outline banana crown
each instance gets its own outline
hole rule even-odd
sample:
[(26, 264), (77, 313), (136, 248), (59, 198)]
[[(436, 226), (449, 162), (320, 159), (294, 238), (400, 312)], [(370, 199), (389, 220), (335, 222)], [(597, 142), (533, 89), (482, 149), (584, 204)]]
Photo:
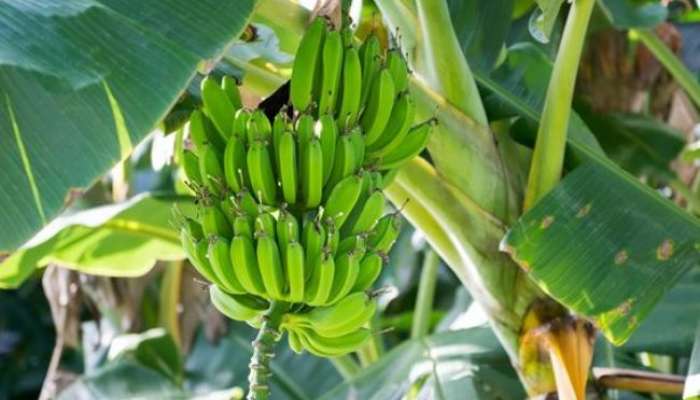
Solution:
[(201, 87), (203, 109), (193, 112), (188, 123), (188, 145), (181, 158), (188, 183), (198, 198), (196, 216), (181, 216), (181, 240), (191, 263), (210, 283), (211, 302), (226, 316), (258, 326), (271, 301), (290, 302), (290, 312), (284, 317), (280, 328), (287, 332), (292, 349), (330, 358), (356, 350), (372, 333), (365, 327), (376, 311), (376, 303), (367, 293), (380, 274), (383, 262), (401, 230), (396, 214), (385, 214), (386, 201), (381, 190), (389, 184), (397, 169), (425, 149), (433, 123), (415, 123), (415, 104), (408, 88), (410, 82), (407, 64), (398, 49), (385, 53), (374, 35), (357, 48), (349, 28), (333, 31), (321, 17), (311, 23), (297, 50), (290, 85), (289, 103), (271, 121), (261, 109), (244, 110), (237, 82), (229, 76), (220, 82), (210, 76), (204, 78)]

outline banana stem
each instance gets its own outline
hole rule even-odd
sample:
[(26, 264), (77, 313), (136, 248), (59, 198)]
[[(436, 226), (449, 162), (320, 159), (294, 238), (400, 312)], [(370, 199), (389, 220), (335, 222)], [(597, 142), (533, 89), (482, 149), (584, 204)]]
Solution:
[(591, 14), (595, 0), (575, 0), (571, 5), (549, 84), (546, 98), (539, 127), (528, 179), (524, 205), (526, 211), (552, 189), (560, 180), (562, 171), (568, 126), (574, 89), (581, 55)]
[(351, 380), (351, 379), (361, 371), (360, 367), (354, 359), (349, 355), (344, 356), (336, 357), (330, 359), (333, 365), (340, 375), (347, 381)]
[(430, 324), (430, 317), (432, 310), (438, 270), (439, 264), (439, 258), (434, 250), (428, 249), (425, 253), (423, 262), (413, 320), (411, 334), (412, 339), (423, 337), (429, 332)]
[(267, 312), (263, 317), (263, 322), (253, 343), (253, 354), (250, 361), (249, 385), (248, 400), (269, 400), (270, 394), (269, 379), (271, 375), (270, 362), (274, 355), (274, 346), (279, 339), (281, 335), (278, 329), (283, 316), (289, 308), (289, 304), (282, 302), (272, 302)]

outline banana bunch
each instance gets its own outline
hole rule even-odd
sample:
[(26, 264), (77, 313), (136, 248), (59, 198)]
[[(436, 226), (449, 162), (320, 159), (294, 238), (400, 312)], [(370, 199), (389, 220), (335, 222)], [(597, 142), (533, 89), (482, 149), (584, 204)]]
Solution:
[(211, 302), (225, 315), (258, 328), (272, 301), (291, 304), (279, 327), (287, 333), (291, 348), (330, 358), (356, 350), (372, 333), (365, 327), (377, 309), (369, 290), (381, 272), (385, 260), (400, 231), (400, 219), (396, 213), (385, 213), (386, 201), (382, 191), (398, 168), (425, 148), (434, 120), (414, 125), (415, 105), (408, 89), (408, 69), (400, 53), (394, 49), (385, 54), (374, 36), (356, 49), (350, 30), (331, 30), (320, 17), (311, 24), (298, 49), (290, 84), (290, 108), (284, 107), (271, 121), (262, 110), (243, 109), (236, 81), (227, 76), (219, 83), (209, 76), (201, 82), (203, 109), (193, 112), (188, 123), (189, 146), (180, 157), (188, 183), (197, 196), (197, 214), (192, 216), (179, 215), (182, 243), (190, 262), (210, 283)]

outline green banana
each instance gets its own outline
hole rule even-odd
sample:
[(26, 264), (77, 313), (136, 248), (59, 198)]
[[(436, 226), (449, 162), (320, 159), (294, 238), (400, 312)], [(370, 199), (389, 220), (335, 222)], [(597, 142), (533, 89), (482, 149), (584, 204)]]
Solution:
[(280, 182), (284, 199), (288, 204), (292, 205), (297, 202), (297, 167), (296, 144), (295, 138), (291, 132), (288, 131), (283, 133), (280, 139), (279, 148), (277, 152), (278, 160), (277, 162), (279, 173)]
[(409, 71), (406, 62), (400, 52), (400, 49), (393, 49), (388, 52), (386, 63), (394, 81), (396, 92), (399, 93), (408, 89), (408, 83)]
[(325, 305), (330, 296), (333, 286), (335, 271), (335, 262), (332, 254), (328, 251), (323, 251), (321, 256), (312, 261), (315, 263), (309, 282), (308, 288), (305, 292), (305, 302), (311, 306)]
[(255, 199), (248, 189), (244, 188), (245, 189), (236, 193), (233, 199), (237, 210), (241, 213), (254, 217), (258, 215), (259, 211), (259, 206)]
[(327, 195), (334, 186), (344, 178), (354, 173), (357, 167), (359, 167), (356, 163), (357, 158), (355, 154), (355, 148), (350, 135), (345, 134), (341, 135), (336, 146), (334, 161), (329, 178), (326, 182), (326, 190)]
[(267, 308), (266, 302), (257, 299), (249, 295), (235, 295), (227, 294), (214, 284), (209, 287), (210, 298), (213, 305), (224, 315), (231, 319), (245, 322), (256, 319), (261, 318), (264, 314)]
[(276, 237), (284, 258), (284, 254), (289, 243), (295, 241), (299, 241), (299, 225), (295, 217), (291, 213), (286, 210), (280, 210), (276, 225)]
[(234, 115), (234, 119), (233, 123), (232, 134), (233, 137), (237, 137), (242, 143), (247, 143), (248, 139), (248, 135), (247, 131), (248, 123), (251, 117), (251, 112), (245, 109), (238, 109)]
[(347, 295), (351, 290), (355, 284), (359, 273), (359, 258), (362, 256), (354, 251), (339, 253), (335, 260), (335, 272), (333, 284), (331, 291), (331, 296), (327, 300), (328, 304), (333, 304)]
[(324, 212), (326, 217), (331, 218), (335, 225), (336, 229), (340, 229), (355, 205), (359, 197), (362, 186), (362, 178), (356, 175), (352, 175), (345, 178), (341, 181), (333, 188), (324, 204)]
[(366, 248), (364, 235), (353, 235), (344, 238), (339, 242), (336, 254), (340, 254), (353, 252), (361, 258), (364, 253)]
[(252, 238), (244, 235), (236, 235), (231, 242), (230, 255), (234, 268), (235, 274), (245, 291), (256, 295), (265, 296), (266, 291), (258, 265), (256, 252)]
[(327, 114), (320, 117), (315, 126), (315, 136), (319, 138), (323, 155), (323, 168), (320, 169), (323, 171), (323, 183), (325, 184), (329, 180), (334, 162), (336, 148), (336, 144), (338, 136), (338, 129), (335, 121), (332, 116)]
[(281, 172), (279, 161), (280, 154), (279, 153), (279, 149), (282, 135), (286, 132), (291, 131), (290, 126), (287, 115), (284, 109), (277, 114), (273, 120), (272, 127), (272, 142), (274, 151), (274, 155), (276, 170), (278, 176)]
[(368, 290), (380, 275), (383, 264), (383, 260), (382, 256), (373, 252), (365, 254), (365, 255), (360, 263), (358, 275), (355, 284), (350, 292), (356, 292)]
[(330, 114), (334, 114), (338, 93), (341, 73), (343, 65), (343, 43), (341, 35), (339, 31), (331, 31), (326, 34), (323, 46), (322, 55), (322, 69), (318, 115)]
[(273, 169), (268, 148), (265, 142), (256, 141), (252, 143), (247, 152), (247, 168), (251, 186), (253, 192), (261, 203), (271, 205), (276, 204), (277, 192), (277, 187)]
[(233, 106), (235, 110), (241, 109), (242, 105), (238, 83), (233, 77), (228, 76), (224, 76), (222, 80), (222, 88), (226, 94), (230, 102)]
[(392, 169), (396, 169), (404, 163), (416, 156), (424, 149), (428, 142), (433, 127), (436, 123), (436, 120), (432, 119), (411, 128), (401, 143), (382, 158), (378, 168), (382, 170)]
[(271, 141), (272, 137), (272, 127), (269, 120), (263, 111), (257, 108), (251, 115), (247, 123), (247, 134), (248, 142), (251, 143), (258, 141), (265, 142)]
[(374, 35), (372, 35), (364, 42), (360, 49), (360, 58), (362, 62), (361, 97), (360, 104), (366, 104), (374, 81), (380, 69), (382, 63), (381, 48), (378, 38)]
[(254, 236), (254, 229), (253, 225), (252, 218), (244, 214), (240, 214), (235, 217), (233, 225), (234, 235), (243, 235), (248, 237), (252, 239)]
[(314, 131), (315, 121), (310, 114), (301, 114), (298, 118), (296, 122), (296, 128), (297, 138), (300, 145), (299, 147), (302, 148), (304, 144), (310, 141), (314, 136)]
[(205, 145), (211, 145), (217, 149), (221, 149), (225, 146), (225, 142), (219, 134), (208, 117), (199, 110), (194, 110), (191, 115), (188, 127), (190, 140), (194, 143), (196, 152), (199, 153)]
[(187, 258), (195, 269), (207, 280), (213, 283), (216, 279), (207, 259), (201, 260), (199, 256), (198, 248), (200, 244), (206, 246), (206, 240), (195, 241), (188, 233), (185, 228), (180, 231), (180, 238), (183, 245), (183, 249)]
[(306, 279), (309, 279), (314, 270), (314, 267), (318, 264), (317, 260), (321, 258), (323, 248), (325, 240), (325, 229), (317, 220), (307, 219), (304, 224), (302, 238), (303, 245), (306, 253), (305, 265)]
[(333, 338), (324, 337), (315, 332), (311, 329), (307, 329), (302, 328), (298, 333), (300, 340), (306, 349), (311, 353), (320, 357), (337, 357), (354, 351), (360, 348), (369, 338), (371, 334), (368, 329), (362, 328), (348, 334)]
[(326, 226), (325, 230), (326, 232), (326, 236), (324, 244), (324, 247), (329, 250), (333, 254), (337, 254), (337, 250), (339, 245), (340, 239), (340, 233), (339, 229), (337, 229), (332, 220), (328, 219), (326, 221)]
[(370, 231), (374, 226), (383, 213), (385, 204), (385, 198), (383, 194), (380, 190), (376, 190), (370, 194), (365, 201), (357, 218), (350, 222), (352, 223), (350, 230), (350, 233), (354, 235)]
[(246, 153), (245, 144), (237, 136), (232, 136), (227, 143), (224, 155), (224, 175), (226, 183), (229, 189), (235, 192), (240, 191), (246, 183), (243, 179), (246, 175), (245, 171), (246, 165)]
[(216, 196), (220, 196), (225, 188), (225, 178), (222, 164), (216, 151), (211, 145), (205, 145), (199, 156), (199, 164), (200, 174), (204, 183), (204, 186), (208, 189), (210, 193)]
[(359, 292), (348, 295), (332, 306), (314, 308), (308, 313), (299, 315), (293, 314), (289, 314), (292, 320), (297, 319), (304, 324), (312, 329), (321, 336), (331, 338), (342, 336), (353, 332), (363, 327), (373, 316), (376, 311), (376, 304), (365, 292)]
[(310, 141), (301, 144), (302, 149), (301, 172), (301, 182), (304, 205), (308, 208), (313, 208), (318, 206), (322, 202), (323, 188), (323, 152), (320, 141), (314, 137)]
[(311, 24), (302, 39), (297, 50), (292, 72), (290, 87), (290, 99), (295, 109), (301, 112), (306, 110), (311, 103), (312, 97), (315, 92), (314, 86), (321, 67), (322, 49), (325, 31), (325, 21), (321, 18), (316, 18)]
[(392, 76), (387, 69), (382, 69), (379, 73), (372, 85), (368, 100), (360, 121), (365, 137), (366, 144), (370, 146), (380, 138), (389, 120), (396, 94)]
[(363, 165), (365, 157), (365, 141), (362, 135), (360, 127), (356, 127), (349, 132), (348, 136), (353, 147), (353, 153), (355, 157), (354, 166), (355, 164), (355, 169)]
[(185, 216), (183, 220), (182, 224), (190, 238), (194, 241), (198, 241), (204, 239), (204, 233), (201, 224), (192, 218)]
[(295, 353), (300, 354), (302, 353), (304, 348), (296, 332), (292, 330), (287, 330), (288, 340), (289, 346)]
[(184, 150), (182, 160), (182, 166), (185, 173), (186, 178), (191, 182), (197, 186), (201, 186), (205, 183), (202, 179), (199, 167), (199, 159), (195, 153), (189, 150)]
[(220, 237), (212, 237), (209, 242), (208, 257), (214, 273), (222, 284), (226, 292), (233, 294), (243, 294), (247, 292), (240, 283), (235, 274), (230, 255), (230, 244), (227, 239)]
[(376, 252), (387, 254), (398, 237), (401, 226), (401, 218), (396, 214), (388, 214), (381, 218), (377, 223), (374, 229), (370, 233), (367, 239), (368, 248)]
[(342, 91), (339, 110), (336, 115), (338, 119), (339, 126), (343, 129), (347, 129), (355, 124), (360, 110), (363, 80), (362, 68), (358, 51), (353, 46), (345, 51), (342, 78)]
[(198, 271), (204, 277), (209, 281), (220, 286), (221, 286), (221, 282), (216, 275), (208, 258), (208, 247), (209, 247), (207, 239), (203, 239), (196, 243), (195, 242), (194, 253), (195, 259), (199, 262), (198, 266), (199, 267), (195, 266)]
[(217, 206), (212, 204), (212, 205), (206, 205), (202, 208), (202, 212), (200, 221), (202, 226), (203, 231), (206, 237), (213, 236), (232, 237), (232, 228), (224, 212)]
[(271, 213), (267, 212), (262, 212), (256, 217), (255, 222), (255, 234), (258, 235), (263, 234), (271, 237), (274, 239), (276, 235), (276, 229), (277, 222)]
[(304, 248), (298, 241), (291, 241), (286, 245), (285, 258), (285, 266), (287, 277), (287, 281), (289, 288), (289, 293), (287, 301), (294, 303), (299, 303), (304, 301), (305, 278), (304, 262), (305, 262)]
[(225, 141), (231, 136), (234, 116), (236, 110), (230, 100), (227, 94), (211, 76), (206, 76), (201, 83), (201, 95), (205, 111), (216, 127), (218, 132)]
[(285, 282), (286, 282), (285, 275), (281, 261), (280, 254), (277, 244), (274, 238), (264, 234), (258, 236), (257, 241), (257, 254), (258, 264), (262, 278), (263, 283), (268, 297), (274, 300), (284, 300)]
[(401, 145), (413, 122), (415, 113), (415, 105), (410, 94), (407, 91), (399, 95), (391, 112), (391, 115), (384, 131), (378, 140), (371, 145), (367, 147), (370, 157), (382, 157), (400, 145)]

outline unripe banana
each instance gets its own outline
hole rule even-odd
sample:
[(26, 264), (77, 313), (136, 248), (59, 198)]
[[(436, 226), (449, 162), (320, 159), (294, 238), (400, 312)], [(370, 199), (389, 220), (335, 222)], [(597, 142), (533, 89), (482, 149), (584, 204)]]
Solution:
[(323, 183), (325, 184), (330, 177), (334, 163), (338, 133), (337, 124), (331, 115), (326, 114), (321, 116), (315, 125), (315, 136), (318, 137), (321, 145), (323, 156), (323, 168), (321, 168), (323, 172)]
[(281, 209), (276, 224), (276, 237), (284, 259), (287, 246), (290, 242), (299, 241), (299, 225), (295, 217), (289, 212)]
[(276, 204), (277, 192), (277, 187), (274, 175), (274, 172), (270, 157), (269, 150), (265, 142), (256, 141), (251, 144), (247, 154), (247, 166), (251, 187), (253, 192), (261, 203), (271, 205)]
[(398, 237), (400, 232), (401, 224), (401, 220), (397, 214), (388, 214), (380, 219), (375, 227), (369, 235), (367, 240), (368, 248), (373, 251), (388, 254), (389, 251)]
[(355, 158), (354, 164), (356, 169), (364, 164), (365, 156), (365, 141), (359, 128), (360, 127), (356, 127), (351, 130), (348, 136), (353, 147), (353, 151)]
[(228, 98), (235, 110), (241, 109), (242, 105), (238, 83), (233, 77), (228, 76), (224, 76), (222, 80), (222, 87)]
[(272, 124), (272, 140), (274, 152), (274, 157), (276, 169), (278, 176), (281, 172), (279, 161), (280, 154), (279, 153), (279, 148), (281, 140), (282, 135), (286, 132), (291, 131), (290, 126), (287, 115), (285, 110), (281, 110), (275, 117)]
[(372, 35), (365, 41), (360, 49), (360, 58), (362, 62), (362, 77), (361, 81), (362, 87), (360, 104), (366, 104), (374, 81), (378, 73), (382, 63), (381, 48), (378, 38), (376, 36)]
[(333, 285), (331, 291), (331, 296), (327, 300), (328, 304), (333, 304), (347, 295), (351, 290), (355, 284), (359, 273), (359, 258), (362, 256), (352, 251), (343, 253), (339, 252), (335, 260), (335, 271)]
[(278, 164), (280, 182), (285, 202), (292, 205), (297, 202), (297, 179), (298, 175), (297, 170), (297, 154), (295, 138), (291, 132), (287, 131), (281, 135), (278, 151), (278, 157), (277, 166)]
[(211, 282), (220, 286), (222, 285), (215, 273), (208, 258), (208, 249), (209, 245), (207, 239), (203, 239), (196, 243), (194, 248), (195, 252), (194, 254), (195, 258), (198, 262), (198, 268), (196, 268), (201, 275)]
[(354, 351), (360, 348), (369, 338), (371, 334), (369, 330), (362, 328), (345, 335), (333, 338), (324, 337), (315, 332), (311, 329), (307, 329), (302, 328), (298, 333), (300, 340), (306, 349), (311, 353), (320, 357), (337, 357)]
[(296, 122), (296, 128), (297, 137), (299, 144), (299, 148), (303, 148), (304, 144), (311, 140), (314, 136), (314, 130), (315, 122), (313, 118), (310, 114), (301, 114)]
[(241, 213), (254, 217), (258, 215), (259, 211), (259, 205), (255, 199), (252, 195), (249, 190), (245, 189), (235, 194), (233, 200), (236, 206), (236, 209)]
[(360, 263), (357, 279), (351, 291), (354, 292), (364, 291), (369, 289), (380, 275), (383, 264), (383, 258), (379, 254), (372, 252), (365, 254), (365, 255)]
[(203, 231), (206, 237), (213, 236), (232, 237), (232, 229), (226, 216), (217, 205), (207, 205), (202, 208), (201, 223)]
[(247, 132), (248, 142), (252, 143), (256, 141), (267, 142), (272, 140), (272, 127), (269, 120), (263, 111), (257, 108), (251, 115), (247, 125)]
[(369, 146), (379, 139), (387, 124), (390, 116), (396, 94), (393, 79), (390, 73), (387, 69), (382, 69), (373, 83), (369, 96), (367, 104), (360, 121), (365, 137), (366, 144)]
[(384, 156), (400, 145), (401, 145), (413, 122), (415, 113), (415, 105), (409, 92), (400, 93), (392, 110), (390, 118), (384, 131), (378, 140), (368, 147), (369, 155), (374, 158)]
[(225, 178), (221, 161), (215, 149), (210, 145), (205, 145), (199, 156), (199, 164), (200, 174), (204, 183), (204, 186), (208, 189), (210, 193), (216, 196), (220, 196), (224, 192), (225, 186)]
[(376, 310), (376, 303), (369, 298), (364, 292), (359, 292), (348, 295), (332, 306), (315, 308), (306, 314), (298, 315), (289, 315), (299, 319), (321, 336), (332, 338), (342, 336), (355, 331), (363, 327), (373, 316)]
[(199, 256), (198, 246), (201, 242), (201, 245), (206, 246), (206, 241), (204, 240), (194, 241), (192, 237), (186, 232), (186, 229), (182, 228), (180, 234), (180, 238), (183, 245), (183, 249), (187, 258), (195, 269), (207, 280), (211, 282), (215, 282), (216, 278), (206, 258), (202, 261)]
[(240, 283), (235, 274), (230, 255), (230, 244), (227, 239), (220, 237), (212, 237), (209, 242), (208, 257), (213, 270), (224, 290), (229, 293), (234, 294), (243, 294), (247, 292)]
[(359, 197), (362, 186), (362, 179), (356, 175), (352, 175), (345, 178), (336, 185), (332, 190), (325, 204), (325, 216), (331, 218), (335, 225), (336, 229), (340, 229), (355, 205)]
[(255, 234), (259, 235), (262, 234), (272, 237), (274, 239), (276, 235), (276, 228), (277, 222), (271, 213), (267, 212), (262, 212), (256, 217), (255, 222)]
[(318, 264), (322, 254), (322, 250), (324, 245), (326, 232), (324, 228), (317, 220), (307, 219), (305, 222), (303, 229), (303, 243), (306, 254), (305, 265), (306, 279), (309, 279), (314, 270), (314, 267)]
[(401, 143), (382, 158), (378, 168), (382, 170), (393, 169), (397, 169), (404, 163), (416, 156), (424, 149), (428, 142), (432, 129), (435, 124), (435, 120), (430, 120), (411, 128)]
[(210, 298), (215, 307), (224, 315), (231, 319), (245, 322), (262, 317), (267, 308), (266, 302), (261, 301), (252, 296), (246, 295), (235, 295), (227, 294), (215, 285), (209, 286)]
[(345, 134), (340, 136), (336, 146), (336, 151), (334, 159), (334, 162), (330, 176), (326, 183), (326, 194), (329, 194), (333, 187), (343, 179), (354, 173), (359, 165), (355, 164), (357, 159), (354, 146), (350, 135)]
[(256, 252), (252, 238), (242, 235), (238, 235), (233, 238), (231, 245), (230, 254), (236, 276), (244, 289), (249, 293), (262, 296), (266, 296), (266, 291), (258, 265)]
[(188, 150), (183, 150), (182, 165), (186, 178), (197, 186), (201, 186), (204, 185), (204, 181), (202, 179), (199, 167), (199, 159), (192, 151)]
[(378, 190), (373, 191), (365, 201), (357, 218), (352, 221), (351, 222), (350, 234), (355, 235), (370, 231), (374, 226), (383, 213), (385, 205), (385, 198), (382, 192)]
[(316, 207), (321, 203), (323, 194), (323, 152), (320, 141), (314, 137), (310, 141), (301, 144), (302, 150), (301, 176), (302, 190), (304, 205), (308, 208), (312, 208)]
[(204, 233), (201, 224), (192, 218), (185, 216), (183, 220), (183, 227), (191, 239), (196, 242), (197, 241), (204, 239)]
[(362, 94), (363, 77), (359, 54), (355, 48), (351, 47), (345, 51), (342, 80), (342, 91), (340, 103), (340, 109), (336, 115), (338, 120), (339, 125), (342, 129), (346, 129), (356, 123), (360, 109)]
[(198, 155), (205, 145), (211, 145), (216, 149), (223, 149), (225, 142), (219, 134), (211, 121), (199, 110), (194, 110), (191, 115), (188, 126), (190, 139), (194, 143), (196, 152)]
[(344, 238), (340, 241), (337, 250), (336, 254), (340, 254), (353, 252), (357, 255), (359, 260), (361, 257), (364, 253), (366, 248), (364, 235), (353, 235)]
[(331, 31), (326, 34), (323, 46), (322, 57), (322, 75), (318, 115), (330, 114), (334, 114), (338, 93), (341, 73), (343, 65), (343, 42), (340, 32), (336, 31)]
[(335, 271), (335, 262), (333, 256), (328, 251), (323, 251), (321, 257), (311, 260), (315, 263), (309, 283), (308, 288), (305, 292), (305, 302), (310, 305), (317, 306), (326, 304), (329, 297), (330, 297), (333, 286)]
[(253, 219), (245, 214), (240, 214), (235, 217), (233, 225), (234, 235), (241, 235), (246, 236), (252, 239), (254, 236), (254, 232)]
[(322, 56), (322, 47), (325, 31), (325, 23), (322, 18), (318, 18), (311, 23), (300, 43), (296, 55), (292, 72), (290, 87), (290, 99), (295, 109), (299, 111), (305, 111), (309, 106), (315, 91), (314, 87), (316, 79), (321, 67), (320, 64)]
[(289, 292), (287, 300), (292, 303), (299, 303), (304, 301), (305, 281), (305, 271), (304, 266), (305, 258), (303, 245), (296, 241), (292, 241), (287, 244), (285, 254), (285, 266), (289, 288)]
[(211, 76), (206, 76), (201, 83), (201, 94), (206, 112), (216, 127), (218, 132), (225, 141), (231, 136), (233, 123), (234, 114), (236, 110), (230, 100), (227, 94)]
[(276, 300), (284, 300), (285, 282), (286, 282), (284, 270), (281, 262), (280, 253), (275, 239), (265, 234), (257, 236), (257, 254), (258, 264), (266, 292), (269, 298)]
[(332, 220), (326, 220), (326, 226), (325, 230), (326, 232), (326, 236), (324, 244), (324, 248), (325, 248), (333, 254), (337, 254), (337, 250), (339, 245), (340, 239), (340, 231), (334, 225)]
[(226, 183), (229, 189), (235, 192), (240, 191), (246, 183), (243, 180), (246, 174), (245, 170), (246, 166), (246, 152), (245, 145), (237, 136), (232, 136), (227, 143), (224, 155), (224, 174)]
[(288, 330), (287, 332), (288, 336), (288, 340), (289, 346), (295, 353), (300, 354), (303, 352), (304, 347), (297, 334), (294, 330)]
[(238, 138), (241, 142), (246, 143), (248, 142), (248, 135), (247, 131), (248, 123), (251, 117), (251, 112), (245, 109), (238, 109), (234, 115), (234, 119), (232, 131), (232, 135)]
[(401, 54), (399, 49), (393, 49), (388, 52), (386, 64), (388, 69), (390, 72), (394, 81), (396, 92), (399, 93), (408, 89), (408, 83), (409, 71), (406, 62)]

